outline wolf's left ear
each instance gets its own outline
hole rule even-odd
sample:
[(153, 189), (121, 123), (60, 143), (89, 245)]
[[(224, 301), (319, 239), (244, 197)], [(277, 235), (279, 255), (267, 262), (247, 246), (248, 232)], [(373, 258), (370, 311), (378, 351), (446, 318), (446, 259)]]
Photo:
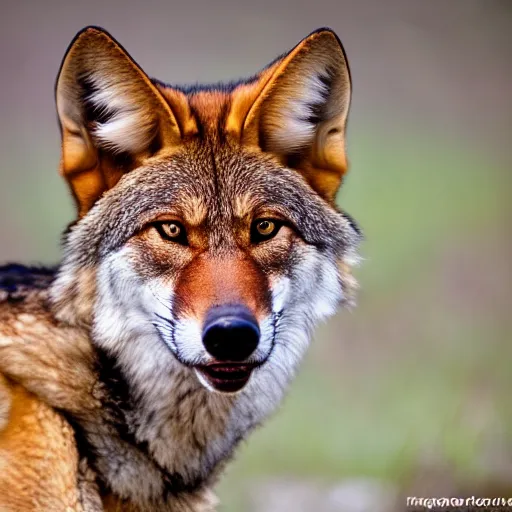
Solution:
[(84, 215), (104, 192), (114, 186), (124, 173), (140, 165), (143, 160), (154, 155), (160, 151), (177, 145), (181, 139), (178, 124), (169, 106), (147, 76), (116, 41), (107, 32), (95, 27), (88, 27), (79, 33), (71, 44), (63, 61), (56, 84), (56, 101), (62, 136), (61, 172), (68, 181), (76, 200), (80, 217)]
[(347, 168), (345, 148), (345, 133), (351, 93), (350, 73), (343, 48), (336, 34), (331, 29), (320, 29), (302, 40), (293, 50), (263, 71), (252, 86), (246, 88), (242, 96), (234, 97), (234, 110), (238, 109), (238, 115), (245, 115), (241, 130), (243, 143), (258, 145), (263, 151), (279, 156), (282, 163), (301, 172), (314, 190), (328, 201), (333, 202)]

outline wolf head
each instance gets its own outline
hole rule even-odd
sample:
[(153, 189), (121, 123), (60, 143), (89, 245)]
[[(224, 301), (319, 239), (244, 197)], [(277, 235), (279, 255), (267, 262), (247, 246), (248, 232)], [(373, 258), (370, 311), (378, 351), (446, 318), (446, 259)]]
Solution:
[(118, 366), (149, 389), (179, 373), (207, 392), (252, 395), (282, 390), (294, 372), (308, 344), (312, 328), (318, 320), (334, 313), (339, 304), (350, 303), (355, 285), (350, 273), (360, 235), (355, 223), (335, 206), (335, 196), (347, 168), (345, 138), (351, 88), (349, 71), (344, 52), (336, 35), (328, 29), (319, 29), (251, 79), (226, 85), (186, 88), (172, 87), (149, 78), (112, 37), (99, 28), (87, 28), (76, 36), (63, 61), (56, 86), (56, 100), (62, 135), (61, 170), (76, 200), (78, 218), (65, 235), (63, 263), (52, 290), (53, 305), (60, 320), (89, 329), (93, 342), (116, 360)]

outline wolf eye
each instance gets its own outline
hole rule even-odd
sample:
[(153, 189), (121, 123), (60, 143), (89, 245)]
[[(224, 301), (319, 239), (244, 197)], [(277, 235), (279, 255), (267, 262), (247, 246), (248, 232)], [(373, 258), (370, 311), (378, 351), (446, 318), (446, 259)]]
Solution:
[(183, 245), (187, 245), (187, 239), (186, 232), (183, 226), (179, 222), (174, 221), (170, 222), (160, 222), (153, 224), (160, 235), (164, 240), (171, 241), (179, 243)]
[(252, 223), (251, 230), (251, 241), (254, 243), (259, 243), (272, 238), (276, 235), (282, 226), (282, 222), (276, 220), (264, 219), (259, 219)]

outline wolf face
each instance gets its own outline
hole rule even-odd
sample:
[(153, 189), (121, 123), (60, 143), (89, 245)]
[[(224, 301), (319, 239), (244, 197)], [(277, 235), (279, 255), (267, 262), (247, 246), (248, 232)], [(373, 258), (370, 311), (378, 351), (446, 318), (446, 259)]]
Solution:
[(167, 411), (176, 394), (193, 394), (227, 412), (225, 422), (238, 424), (234, 437), (258, 422), (275, 407), (303, 355), (316, 322), (334, 313), (338, 305), (351, 303), (355, 283), (350, 273), (361, 234), (352, 219), (335, 207), (334, 198), (346, 169), (345, 128), (350, 98), (350, 78), (345, 56), (337, 37), (329, 29), (318, 30), (249, 81), (208, 87), (176, 88), (148, 78), (119, 45), (101, 29), (89, 28), (79, 34), (68, 50), (57, 81), (56, 96), (62, 135), (62, 171), (77, 202), (78, 218), (65, 236), (63, 263), (52, 290), (53, 307), (60, 320), (90, 329), (93, 343), (115, 361), (133, 387), (133, 394)]

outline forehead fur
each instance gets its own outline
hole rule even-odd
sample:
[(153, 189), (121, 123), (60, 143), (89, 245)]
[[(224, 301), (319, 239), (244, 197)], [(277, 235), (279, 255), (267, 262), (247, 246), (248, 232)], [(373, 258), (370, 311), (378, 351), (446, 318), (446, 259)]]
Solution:
[(210, 139), (200, 141), (192, 140), (177, 153), (166, 158), (151, 160), (145, 165), (125, 175), (116, 186), (107, 192), (88, 213), (73, 226), (68, 236), (68, 247), (80, 244), (80, 252), (85, 260), (90, 262), (119, 247), (138, 231), (159, 215), (170, 214), (183, 218), (186, 222), (203, 223), (212, 231), (216, 225), (227, 226), (236, 219), (246, 219), (268, 211), (275, 212), (295, 225), (306, 242), (339, 252), (346, 246), (353, 245), (356, 234), (345, 217), (311, 190), (305, 180), (297, 173), (281, 165), (271, 157), (260, 152), (249, 150), (240, 145)]

